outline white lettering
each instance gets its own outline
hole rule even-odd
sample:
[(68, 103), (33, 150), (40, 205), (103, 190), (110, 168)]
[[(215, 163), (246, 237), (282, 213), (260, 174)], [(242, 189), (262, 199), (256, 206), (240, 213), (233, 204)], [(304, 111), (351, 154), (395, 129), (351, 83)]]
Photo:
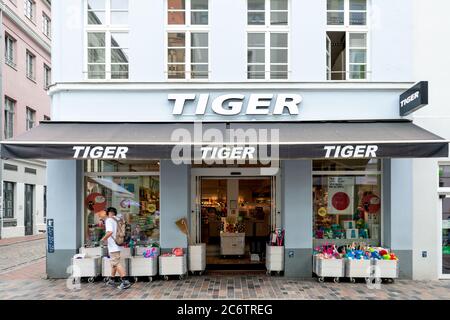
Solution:
[(325, 158), (377, 158), (377, 152), (379, 148), (377, 145), (359, 145), (355, 146), (349, 145), (343, 146), (324, 146), (325, 154)]
[(251, 94), (250, 98), (248, 103), (247, 114), (256, 115), (265, 115), (269, 114), (269, 109), (271, 102), (272, 97), (273, 99), (273, 94)]
[(276, 103), (273, 114), (275, 115), (279, 115), (283, 114), (284, 108), (288, 108), (289, 113), (292, 115), (298, 115), (299, 113), (299, 105), (302, 101), (302, 97), (300, 95), (294, 94), (279, 94)]
[(168, 96), (168, 100), (174, 100), (175, 102), (173, 110), (173, 114), (176, 115), (181, 115), (183, 112), (185, 104), (187, 100), (195, 100), (196, 96), (195, 94), (169, 94)]
[(210, 159), (231, 160), (235, 160), (254, 159), (256, 150), (256, 148), (252, 147), (201, 147), (202, 155), (202, 160)]
[(109, 147), (96, 146), (91, 148), (90, 146), (73, 146), (74, 153), (73, 158), (76, 159), (82, 158), (83, 159), (101, 159), (99, 158), (106, 159), (126, 159), (129, 148), (127, 147), (119, 147), (107, 146)]
[[(274, 94), (248, 94), (248, 102), (244, 112), (245, 95), (239, 94), (232, 94), (220, 95), (210, 100), (210, 95), (206, 93), (198, 94), (198, 99), (195, 109), (195, 115), (206, 115), (209, 105), (213, 113), (225, 116), (234, 116), (242, 113), (246, 115), (267, 115), (271, 114), (271, 106), (274, 98)], [(282, 115), (286, 109), (290, 115), (299, 115), (299, 105), (303, 100), (301, 96), (297, 94), (278, 94), (273, 109), (273, 115)], [(168, 100), (174, 101), (172, 115), (182, 115), (185, 111), (188, 100), (192, 102), (196, 100), (197, 94), (168, 94)]]
[(401, 106), (404, 107), (406, 105), (419, 98), (419, 96), (420, 92), (418, 91), (416, 92), (405, 99), (401, 101)]

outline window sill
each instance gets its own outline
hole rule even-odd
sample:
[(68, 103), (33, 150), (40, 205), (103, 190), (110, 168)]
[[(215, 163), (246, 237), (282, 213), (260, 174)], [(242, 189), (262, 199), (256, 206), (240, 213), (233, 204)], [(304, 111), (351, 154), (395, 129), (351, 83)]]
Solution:
[(16, 71), (18, 71), (17, 66), (14, 62), (6, 61), (5, 62), (6, 66), (7, 65)]
[(26, 75), (27, 79), (35, 83), (36, 84), (37, 84), (36, 79), (27, 75), (27, 77)]
[(26, 15), (25, 16), (29, 22), (30, 21), (34, 26), (37, 26), (35, 21), (34, 17), (31, 17), (31, 18)]

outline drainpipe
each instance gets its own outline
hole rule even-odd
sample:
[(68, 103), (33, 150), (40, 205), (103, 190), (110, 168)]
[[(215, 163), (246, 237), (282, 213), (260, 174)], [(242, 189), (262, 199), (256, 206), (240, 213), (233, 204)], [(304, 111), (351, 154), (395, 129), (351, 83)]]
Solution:
[[(4, 107), (3, 86), (3, 78), (4, 56), (4, 45), (3, 16), (4, 4), (3, 0), (0, 0), (0, 137), (2, 141), (4, 136), (3, 133), (3, 113)], [(3, 233), (3, 217), (4, 213), (3, 200), (3, 161), (0, 155), (0, 239), (2, 239)]]

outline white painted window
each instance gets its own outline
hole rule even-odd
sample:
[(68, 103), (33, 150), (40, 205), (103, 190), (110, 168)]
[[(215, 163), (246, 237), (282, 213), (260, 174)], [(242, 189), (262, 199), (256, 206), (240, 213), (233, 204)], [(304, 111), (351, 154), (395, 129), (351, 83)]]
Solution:
[(93, 80), (125, 80), (129, 79), (129, 39), (128, 12), (129, 0), (87, 0), (87, 22), (86, 27), (87, 33), (86, 42), (87, 78)]
[(5, 96), (4, 122), (4, 135), (5, 139), (10, 139), (13, 137), (14, 133), (14, 128), (15, 108), (16, 102), (13, 100)]
[(27, 131), (31, 129), (35, 126), (36, 112), (36, 111), (28, 107), (26, 109), (26, 129)]
[(192, 80), (197, 79), (204, 80), (209, 78), (209, 30), (208, 28), (209, 20), (208, 16), (209, 4), (208, 0), (167, 0), (168, 23), (167, 26), (167, 78), (173, 80)]
[(368, 6), (367, 0), (327, 0), (327, 26), (326, 41), (327, 45), (326, 60), (326, 68), (327, 80), (368, 80), (370, 74), (369, 65), (369, 46), (369, 34), (367, 18)]
[(51, 84), (51, 69), (48, 65), (44, 64), (44, 88), (47, 89)]
[(367, 0), (327, 0), (327, 25), (344, 26), (362, 26), (367, 24)]
[(34, 21), (35, 17), (35, 1), (31, 0), (25, 0), (24, 3), (24, 12), (26, 17), (31, 20)]
[(5, 63), (11, 66), (14, 67), (16, 66), (16, 40), (10, 36), (11, 35), (6, 34), (5, 39)]
[(209, 0), (167, 0), (168, 8), (168, 25), (209, 25)]
[(288, 0), (247, 0), (248, 18), (247, 47), (247, 79), (252, 80), (285, 80), (289, 78), (289, 2)]
[(100, 25), (109, 26), (128, 25), (129, 21), (129, 0), (87, 0), (87, 21), (88, 25)]
[(42, 31), (49, 39), (51, 36), (51, 19), (44, 13), (43, 12), (42, 23)]
[(35, 62), (36, 58), (34, 54), (27, 50), (26, 53), (26, 74), (29, 79), (35, 81)]

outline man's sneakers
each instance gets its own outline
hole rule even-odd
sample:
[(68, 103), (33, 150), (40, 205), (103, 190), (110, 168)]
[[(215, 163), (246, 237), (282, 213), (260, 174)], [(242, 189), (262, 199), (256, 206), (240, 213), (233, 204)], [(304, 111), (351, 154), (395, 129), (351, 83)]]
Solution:
[(114, 287), (118, 286), (117, 285), (116, 281), (113, 279), (109, 279), (106, 283), (106, 285)]
[(131, 283), (127, 280), (123, 280), (119, 286), (117, 288), (121, 290), (123, 290), (127, 289), (131, 287)]

